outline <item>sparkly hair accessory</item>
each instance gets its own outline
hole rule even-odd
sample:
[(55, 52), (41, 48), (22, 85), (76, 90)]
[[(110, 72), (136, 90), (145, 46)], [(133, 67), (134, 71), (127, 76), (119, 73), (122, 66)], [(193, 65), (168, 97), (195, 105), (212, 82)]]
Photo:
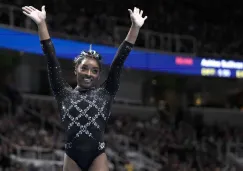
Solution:
[(74, 61), (76, 62), (77, 61), (81, 58), (85, 57), (89, 56), (87, 57), (92, 57), (97, 59), (100, 60), (102, 59), (102, 56), (94, 50), (92, 50), (92, 44), (90, 44), (90, 46), (89, 51), (81, 51), (80, 55), (78, 55)]
[(92, 50), (92, 44), (90, 44), (89, 52), (93, 51)]

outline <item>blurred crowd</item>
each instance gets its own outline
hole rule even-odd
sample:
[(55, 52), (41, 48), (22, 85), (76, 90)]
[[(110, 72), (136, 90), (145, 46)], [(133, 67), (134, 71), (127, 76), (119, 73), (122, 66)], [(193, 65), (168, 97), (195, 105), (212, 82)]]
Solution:
[[(114, 116), (110, 119), (107, 131), (107, 135), (122, 135), (133, 141), (131, 141), (133, 149), (138, 150), (138, 146), (143, 148), (142, 154), (151, 159), (151, 151), (155, 152), (159, 157), (155, 159), (155, 162), (162, 164), (163, 168), (162, 171), (166, 171), (170, 170), (177, 171), (192, 171), (196, 170), (211, 171), (222, 171), (226, 166), (226, 154), (229, 143), (238, 142), (242, 142), (242, 129), (235, 127), (231, 127), (226, 124), (222, 126), (216, 124), (212, 126), (205, 125), (201, 119), (195, 118), (190, 119), (190, 121), (181, 118), (170, 119), (170, 112), (164, 112), (165, 108), (161, 108), (159, 114), (148, 120), (142, 120), (128, 115), (120, 116)], [(21, 113), (14, 115), (3, 115), (0, 120), (0, 134), (12, 142), (12, 147), (8, 144), (2, 145), (2, 154), (6, 156), (3, 160), (2, 167), (7, 167), (3, 165), (4, 162), (6, 165), (6, 160), (10, 160), (7, 154), (16, 154), (16, 150), (14, 150), (13, 146), (32, 147), (38, 146), (45, 148), (63, 148), (55, 144), (59, 143), (63, 143), (63, 132), (56, 128), (54, 132), (52, 127), (48, 126), (48, 123), (42, 124), (40, 117), (41, 118), (46, 116), (50, 117), (59, 122), (59, 118), (58, 113), (52, 105), (47, 100), (45, 110), (45, 116), (41, 110), (38, 113), (39, 117), (33, 116), (25, 110)], [(121, 156), (125, 157), (125, 161), (129, 161), (126, 157), (125, 152), (127, 152), (115, 148), (114, 141), (108, 138), (107, 142), (109, 147), (118, 152), (120, 157)], [(41, 101), (37, 104), (36, 101), (23, 101), (30, 103), (27, 105), (32, 112), (43, 108)], [(112, 161), (115, 167), (116, 167), (116, 162)], [(18, 163), (15, 167), (19, 167)]]
[(7, 138), (16, 145), (19, 146), (29, 147), (30, 146), (41, 146), (44, 148), (52, 148), (55, 140), (53, 137), (53, 133), (52, 130), (46, 131), (46, 130), (42, 128), (42, 125), (40, 121), (35, 119), (29, 115), (25, 113), (24, 113), (17, 116), (5, 117), (0, 120), (0, 134), (6, 137)]
[[(243, 15), (241, 8), (243, 4), (242, 1), (229, 2), (224, 0), (218, 1), (211, 1), (207, 0), (198, 2), (190, 0), (183, 0), (179, 1), (171, 0), (157, 0), (148, 5), (146, 1), (142, 2), (137, 0), (127, 1), (96, 0), (83, 2), (79, 1), (55, 0), (51, 1), (43, 0), (36, 1), (22, 0), (2, 0), (1, 3), (13, 5), (20, 7), (24, 5), (31, 5), (39, 7), (45, 3), (48, 14), (48, 24), (51, 31), (76, 36), (78, 36), (80, 40), (110, 45), (114, 45), (117, 41), (114, 35), (114, 30), (115, 26), (124, 26), (129, 27), (130, 23), (127, 9), (136, 6), (144, 10), (144, 14), (149, 17), (143, 29), (151, 30), (160, 33), (169, 33), (194, 36), (197, 40), (197, 54), (203, 56), (211, 54), (228, 56), (237, 56), (242, 54), (242, 42), (241, 37), (242, 31), (242, 27), (241, 23)], [(229, 143), (242, 141), (242, 129), (223, 125), (206, 126), (200, 119), (192, 118), (190, 122), (182, 118), (176, 119), (171, 119), (171, 112), (164, 109), (159, 110), (160, 115), (155, 117), (148, 121), (143, 121), (127, 116), (115, 117), (111, 119), (108, 127), (107, 134), (118, 134), (126, 136), (133, 139), (133, 145), (135, 149), (139, 146), (148, 147), (160, 155), (155, 161), (163, 165), (163, 171), (192, 171), (196, 170), (211, 171), (221, 171), (225, 166), (225, 158)], [(13, 167), (19, 171), (23, 170), (20, 165), (11, 163), (9, 153), (15, 154), (14, 146), (32, 147), (36, 146), (40, 146), (44, 148), (62, 148), (61, 143), (63, 142), (62, 131), (54, 126), (50, 126), (49, 121), (57, 123), (59, 122), (59, 117), (55, 106), (47, 101), (45, 103), (33, 100), (31, 103), (23, 101), (19, 92), (9, 85), (1, 88), (13, 105), (11, 111), (12, 115), (10, 117), (6, 112), (6, 102), (1, 105), (0, 134), (9, 140), (12, 144), (7, 143), (1, 137), (0, 156), (0, 164), (3, 169)], [(25, 18), (20, 11), (15, 11), (15, 25), (23, 27)], [(0, 11), (0, 23), (8, 23), (9, 15), (6, 11)], [(144, 47), (144, 40), (139, 37), (138, 45)], [(150, 48), (156, 49), (161, 42), (155, 40), (154, 46)], [(28, 110), (18, 110), (20, 105), (24, 105)], [(143, 154), (150, 157), (148, 153), (144, 150)], [(48, 121), (39, 119), (48, 117)], [(124, 157), (123, 151), (118, 152)], [(33, 24), (29, 27), (35, 27)]]
[(117, 118), (113, 125), (112, 123), (111, 130), (118, 134), (122, 134), (133, 138), (135, 149), (138, 144), (142, 144), (145, 149), (148, 147), (159, 153), (160, 156), (157, 162), (163, 165), (163, 171), (172, 170), (176, 170), (180, 171), (185, 170), (190, 171), (194, 170), (207, 171), (223, 170), (226, 166), (226, 156), (227, 150), (233, 150), (231, 149), (227, 149), (228, 142), (239, 142), (242, 129), (234, 127), (217, 125), (209, 126), (203, 124), (198, 128), (199, 123), (194, 121), (195, 125), (189, 123), (181, 120), (178, 125), (162, 121), (157, 118), (156, 117), (149, 121), (141, 121), (129, 116), (122, 116)]
[[(197, 40), (197, 51), (198, 55), (222, 55), (228, 57), (239, 56), (242, 52), (242, 41), (241, 37), (242, 31), (242, 27), (241, 23), (243, 15), (241, 8), (243, 5), (242, 1), (235, 1), (234, 3), (224, 0), (219, 2), (207, 0), (200, 2), (196, 2), (192, 0), (183, 0), (179, 1), (171, 0), (158, 0), (154, 1), (148, 5), (146, 1), (139, 1), (135, 0), (129, 1), (114, 1), (108, 0), (102, 1), (98, 0), (88, 1), (84, 3), (80, 1), (68, 1), (64, 0), (58, 1), (55, 0), (51, 1), (43, 0), (35, 1), (17, 0), (13, 1), (3, 0), (1, 2), (19, 7), (26, 5), (32, 5), (39, 8), (45, 3), (48, 14), (47, 18), (50, 30), (54, 32), (59, 32), (77, 36), (82, 40), (86, 41), (113, 45), (115, 42), (114, 30), (115, 26), (130, 26), (130, 21), (127, 9), (132, 8), (136, 6), (144, 10), (144, 14), (149, 17), (143, 28), (160, 33), (167, 33), (194, 36)], [(21, 11), (16, 11), (15, 20), (15, 24), (19, 26), (24, 26), (25, 16), (21, 14)], [(155, 36), (151, 48), (160, 48), (160, 43), (165, 43), (160, 41)], [(1, 22), (7, 22), (7, 14), (1, 11), (0, 16)], [(140, 35), (137, 46), (145, 46), (144, 40)], [(33, 24), (32, 28), (37, 28)]]
[(14, 170), (17, 171), (26, 171), (22, 165), (21, 163), (17, 163), (12, 161), (10, 157), (10, 154), (14, 151), (11, 145), (7, 142), (4, 142), (1, 138), (0, 143), (0, 169), (2, 169), (2, 171)]

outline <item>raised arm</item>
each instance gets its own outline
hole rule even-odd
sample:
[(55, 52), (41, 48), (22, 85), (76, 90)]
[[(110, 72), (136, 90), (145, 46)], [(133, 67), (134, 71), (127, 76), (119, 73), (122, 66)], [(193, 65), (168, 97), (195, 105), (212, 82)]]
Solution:
[(147, 18), (147, 16), (143, 17), (142, 18), (143, 11), (135, 7), (133, 11), (129, 9), (130, 16), (132, 23), (132, 24), (128, 33), (125, 39), (122, 43), (118, 49), (118, 50), (111, 65), (109, 73), (108, 72), (108, 77), (105, 83), (105, 87), (108, 92), (112, 95), (115, 95), (119, 88), (119, 84), (121, 72), (126, 59), (127, 58), (135, 43), (139, 33), (139, 31), (142, 26)]
[(23, 13), (30, 18), (37, 24), (38, 28), (38, 32), (40, 40), (40, 42), (43, 52), (46, 57), (47, 61), (47, 67), (49, 80), (51, 88), (55, 97), (57, 97), (64, 96), (67, 91), (68, 87), (69, 89), (70, 87), (63, 78), (62, 75), (60, 65), (56, 57), (55, 49), (50, 37), (47, 27), (45, 19), (46, 19), (46, 15), (45, 6), (42, 6), (42, 10), (40, 11), (35, 8), (31, 6), (26, 6), (21, 9), (23, 9)]

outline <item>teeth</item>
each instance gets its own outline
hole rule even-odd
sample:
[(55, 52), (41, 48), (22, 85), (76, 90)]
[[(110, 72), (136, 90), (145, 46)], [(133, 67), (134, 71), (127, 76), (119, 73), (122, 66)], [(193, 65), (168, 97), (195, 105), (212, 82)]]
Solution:
[(87, 82), (91, 82), (91, 79), (85, 78), (84, 77), (84, 81)]

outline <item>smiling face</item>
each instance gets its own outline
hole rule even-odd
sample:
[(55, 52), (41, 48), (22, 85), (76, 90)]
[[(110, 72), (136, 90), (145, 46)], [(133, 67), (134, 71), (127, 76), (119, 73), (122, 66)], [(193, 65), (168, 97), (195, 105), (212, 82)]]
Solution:
[(88, 89), (97, 85), (98, 79), (99, 81), (100, 71), (100, 66), (97, 60), (92, 58), (86, 57), (82, 59), (80, 63), (76, 65), (75, 69), (75, 73), (77, 77), (77, 84), (82, 88)]

